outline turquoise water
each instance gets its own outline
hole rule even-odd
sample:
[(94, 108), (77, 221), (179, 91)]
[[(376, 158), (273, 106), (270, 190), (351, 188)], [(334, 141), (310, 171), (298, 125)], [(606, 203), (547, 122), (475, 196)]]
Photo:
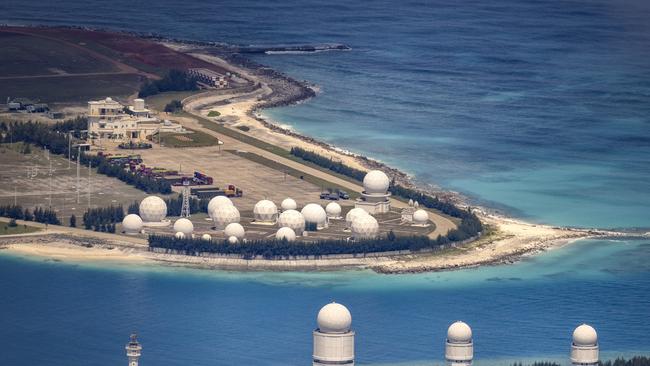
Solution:
[(647, 353), (650, 348), (647, 332), (650, 302), (646, 291), (650, 286), (650, 240), (630, 241), (586, 241), (530, 258), (518, 264), (449, 272), (399, 276), (384, 276), (365, 271), (314, 273), (244, 273), (111, 265), (78, 265), (0, 255), (0, 309), (0, 344), (11, 345), (0, 352), (0, 365), (112, 365), (124, 362), (123, 346), (130, 331), (137, 330), (144, 344), (143, 365), (288, 365), (310, 364), (311, 331), (315, 326), (315, 315), (322, 305), (334, 299), (350, 307), (357, 336), (357, 355), (360, 364), (413, 364), (441, 360), (446, 328), (454, 320), (463, 319), (473, 326), (477, 357), (485, 364), (495, 364), (496, 360), (567, 356), (572, 329), (582, 322), (589, 322), (598, 329), (602, 349), (611, 354)]
[[(277, 121), (341, 147), (379, 159), (415, 175), (417, 181), (459, 190), (475, 201), (536, 222), (606, 228), (650, 228), (650, 22), (650, 4), (646, 1), (569, 0), (542, 2), (529, 0), (364, 2), (282, 0), (277, 2), (207, 1), (115, 1), (90, 3), (84, 0), (7, 0), (0, 2), (0, 22), (24, 24), (67, 24), (156, 33), (182, 38), (248, 44), (348, 43), (354, 50), (303, 55), (265, 55), (255, 59), (318, 85), (323, 92), (308, 103), (264, 112)], [(572, 328), (584, 321), (597, 327), (606, 357), (650, 352), (647, 324), (650, 320), (650, 244), (649, 240), (585, 241), (512, 265), (421, 275), (381, 276), (367, 272), (321, 273), (239, 273), (146, 267), (73, 265), (0, 255), (0, 365), (114, 365), (124, 362), (123, 347), (131, 330), (138, 330), (145, 347), (142, 365), (309, 365), (315, 313), (332, 298), (349, 306), (353, 314), (361, 365), (426, 364), (442, 358), (445, 328), (453, 321), (461, 318), (474, 326), (477, 358), (485, 364), (506, 364), (510, 359), (566, 358)]]

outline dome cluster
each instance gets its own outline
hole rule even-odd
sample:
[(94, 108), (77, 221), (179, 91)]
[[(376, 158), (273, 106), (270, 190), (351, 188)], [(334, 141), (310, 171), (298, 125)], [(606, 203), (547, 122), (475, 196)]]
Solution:
[(253, 211), (255, 221), (264, 222), (275, 222), (277, 218), (278, 214), (278, 210), (276, 204), (269, 200), (262, 200), (255, 204)]
[(211, 216), (215, 225), (217, 229), (225, 229), (226, 226), (231, 223), (238, 223), (240, 220), (240, 214), (238, 209), (233, 205), (221, 204), (216, 207), (212, 212)]
[(234, 206), (232, 202), (228, 197), (224, 196), (218, 196), (214, 197), (209, 201), (207, 210), (210, 217), (212, 218), (212, 213), (218, 206), (223, 205), (227, 205)]
[(306, 224), (311, 224), (315, 225), (318, 229), (327, 227), (327, 215), (323, 207), (318, 204), (310, 203), (305, 206), (301, 211), (301, 213), (304, 218)]
[(160, 197), (156, 196), (149, 196), (142, 200), (139, 206), (139, 212), (140, 216), (144, 222), (160, 222), (166, 217), (167, 213), (167, 207), (165, 202)]
[(390, 183), (388, 176), (384, 172), (377, 170), (372, 170), (366, 174), (363, 180), (363, 184), (365, 193), (371, 195), (384, 195), (387, 193)]
[(347, 213), (345, 218), (347, 227), (350, 228), (353, 221), (358, 217), (362, 216), (369, 215), (364, 209), (360, 208), (353, 208)]
[(292, 229), (296, 235), (301, 235), (305, 228), (305, 220), (302, 214), (295, 210), (291, 209), (283, 212), (279, 215), (278, 221), (278, 225), (280, 228), (285, 227)]
[(352, 320), (351, 314), (346, 307), (337, 303), (333, 302), (322, 307), (317, 316), (318, 329), (322, 333), (346, 333), (350, 331)]
[(379, 228), (378, 221), (372, 216), (368, 214), (364, 215), (358, 216), (352, 220), (351, 227), (352, 234), (354, 239), (367, 239), (376, 238), (379, 232)]

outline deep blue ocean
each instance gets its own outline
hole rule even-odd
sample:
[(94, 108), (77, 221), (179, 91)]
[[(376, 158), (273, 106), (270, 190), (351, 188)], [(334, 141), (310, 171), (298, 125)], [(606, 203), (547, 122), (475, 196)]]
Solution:
[[(520, 218), (542, 223), (608, 228), (650, 228), (650, 1), (534, 1), (530, 0), (361, 2), (303, 0), (257, 1), (129, 1), (91, 2), (83, 0), (3, 0), (0, 4), (0, 23), (77, 25), (163, 34), (171, 37), (254, 45), (346, 43), (352, 51), (256, 56), (256, 60), (319, 86), (319, 96), (300, 105), (263, 112), (277, 122), (349, 150), (373, 157), (411, 173), (420, 182), (462, 192), (474, 200)], [(566, 359), (572, 328), (584, 321), (592, 323), (599, 331), (605, 355), (650, 353), (647, 325), (650, 321), (650, 241), (617, 241), (586, 241), (512, 265), (424, 275), (381, 276), (363, 272), (310, 274), (251, 274), (145, 268), (136, 270), (115, 266), (90, 267), (0, 256), (0, 365), (115, 365), (125, 361), (122, 347), (132, 329), (140, 332), (145, 348), (142, 365), (302, 365), (310, 363), (310, 334), (318, 308), (333, 298), (350, 306), (358, 336), (358, 359), (361, 364), (418, 364), (441, 359), (446, 325), (461, 318), (475, 328), (477, 358), (485, 364), (504, 364), (504, 360), (545, 357)]]

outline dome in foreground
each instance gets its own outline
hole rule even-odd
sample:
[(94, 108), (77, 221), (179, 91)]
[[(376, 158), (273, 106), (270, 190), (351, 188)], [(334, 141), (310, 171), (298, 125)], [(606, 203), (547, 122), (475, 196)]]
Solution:
[(203, 234), (201, 238), (203, 239), (201, 240), (210, 241), (211, 241), (212, 237), (211, 238), (210, 234), (206, 234), (208, 233), (204, 234)]
[(142, 229), (143, 226), (143, 222), (139, 215), (133, 214), (129, 214), (123, 218), (122, 222), (122, 226), (124, 230), (127, 234), (135, 234), (139, 233)]
[(225, 227), (224, 232), (225, 236), (228, 237), (235, 237), (239, 240), (243, 239), (245, 236), (245, 231), (243, 226), (239, 223), (230, 223)]
[(372, 170), (366, 174), (363, 180), (364, 191), (368, 194), (386, 194), (388, 190), (390, 183), (388, 176), (384, 172), (377, 170)]
[(279, 215), (278, 222), (278, 227), (286, 227), (290, 228), (298, 235), (302, 235), (305, 228), (305, 220), (302, 214), (295, 210), (286, 210)]
[(351, 229), (354, 239), (367, 239), (376, 238), (379, 232), (379, 228), (378, 221), (371, 215), (367, 214), (367, 215), (358, 216), (352, 221), (351, 225)]
[(470, 343), (472, 340), (472, 331), (470, 327), (465, 323), (461, 321), (457, 321), (450, 325), (448, 329), (447, 336), (447, 340), (451, 343)]
[(236, 244), (240, 241), (234, 236), (230, 236), (228, 239), (228, 243), (232, 244)]
[(428, 214), (425, 210), (419, 209), (414, 212), (413, 217), (413, 222), (416, 224), (423, 225), (427, 223), (429, 218)]
[(215, 196), (209, 201), (207, 210), (210, 217), (212, 217), (212, 213), (217, 206), (224, 205), (233, 205), (232, 201), (227, 197), (225, 196)]
[(176, 232), (176, 234), (174, 235), (176, 239), (183, 239), (185, 238), (185, 234), (182, 232)]
[(255, 204), (253, 211), (255, 220), (258, 221), (263, 221), (267, 222), (274, 221), (277, 219), (278, 210), (276, 204), (269, 200), (262, 200)]
[(340, 205), (335, 202), (331, 202), (326, 206), (325, 210), (328, 217), (333, 218), (339, 218), (341, 215), (342, 209)]
[(349, 211), (348, 212), (345, 217), (346, 223), (349, 227), (351, 225), (352, 221), (354, 221), (357, 217), (367, 215), (369, 215), (367, 211), (366, 211), (362, 208), (354, 208)]
[(305, 206), (301, 211), (306, 223), (315, 223), (319, 227), (325, 226), (327, 220), (327, 216), (325, 210), (319, 205), (314, 203), (310, 203)]
[(192, 233), (194, 228), (193, 224), (189, 219), (185, 218), (178, 218), (180, 219), (176, 220), (173, 226), (173, 230), (176, 232), (182, 232), (186, 236), (190, 236)]
[(231, 205), (227, 205), (218, 205), (212, 212), (211, 216), (217, 229), (224, 229), (228, 224), (233, 223), (238, 223), (240, 220), (240, 215), (239, 211), (235, 206)]
[(597, 334), (594, 328), (586, 324), (582, 324), (575, 329), (573, 333), (573, 343), (577, 346), (594, 346), (598, 344)]
[(139, 212), (140, 216), (144, 222), (160, 222), (166, 217), (167, 213), (167, 207), (165, 202), (160, 197), (156, 196), (149, 196), (142, 200), (139, 206)]
[(326, 305), (318, 312), (317, 320), (319, 331), (323, 333), (347, 333), (350, 329), (352, 318), (350, 313), (346, 306), (333, 302)]
[(294, 231), (291, 228), (287, 227), (281, 227), (277, 232), (275, 236), (276, 240), (287, 240), (288, 242), (292, 242), (296, 240), (296, 235)]

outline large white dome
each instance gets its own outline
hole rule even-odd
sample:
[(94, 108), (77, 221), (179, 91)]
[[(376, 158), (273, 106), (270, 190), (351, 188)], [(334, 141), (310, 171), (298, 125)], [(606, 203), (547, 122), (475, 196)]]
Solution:
[(465, 323), (461, 321), (457, 321), (450, 325), (448, 329), (447, 336), (447, 340), (451, 343), (470, 343), (472, 340), (472, 331), (470, 327)]
[(355, 239), (366, 239), (377, 238), (379, 231), (379, 227), (378, 222), (375, 218), (368, 214), (368, 215), (359, 216), (355, 218), (352, 222), (351, 227), (352, 234)]
[(327, 216), (325, 211), (321, 205), (313, 203), (309, 203), (301, 211), (306, 223), (316, 224), (318, 228), (323, 228), (327, 226)]
[(144, 222), (160, 222), (166, 217), (167, 213), (167, 207), (165, 202), (160, 197), (156, 196), (149, 196), (142, 200), (139, 206), (139, 214)]
[(212, 212), (212, 218), (217, 229), (225, 229), (226, 226), (231, 223), (236, 223), (240, 221), (240, 214), (238, 210), (235, 206), (231, 205), (218, 205)]
[(245, 232), (244, 228), (241, 224), (237, 223), (230, 223), (225, 227), (224, 231), (225, 237), (229, 237), (233, 236), (240, 240), (244, 238), (245, 236)]
[(428, 214), (425, 210), (419, 209), (415, 211), (413, 215), (413, 219), (414, 223), (419, 225), (423, 225), (427, 223), (429, 218)]
[(278, 221), (278, 225), (280, 228), (285, 227), (291, 228), (297, 235), (302, 235), (305, 228), (305, 220), (302, 214), (295, 210), (288, 210), (283, 212), (279, 216)]
[(325, 210), (328, 218), (340, 218), (341, 216), (342, 209), (340, 205), (335, 202), (331, 202), (326, 206)]
[(143, 222), (139, 215), (133, 214), (129, 214), (123, 218), (122, 222), (122, 226), (126, 234), (135, 234), (139, 233), (142, 229), (143, 225)]
[(277, 231), (276, 236), (275, 235), (276, 240), (287, 240), (288, 242), (292, 242), (296, 240), (296, 235), (294, 231), (291, 228), (287, 227), (282, 227)]
[(173, 230), (176, 232), (181, 232), (187, 236), (191, 236), (192, 233), (194, 228), (193, 224), (189, 219), (185, 218), (178, 218), (180, 219), (176, 220), (173, 226)]
[(291, 198), (285, 198), (281, 203), (281, 207), (282, 211), (292, 210), (296, 210), (297, 209), (297, 205), (296, 201)]
[(345, 218), (347, 227), (350, 227), (355, 218), (366, 215), (369, 215), (367, 211), (366, 211), (362, 208), (357, 208), (352, 209), (347, 213)]
[(317, 320), (319, 331), (323, 333), (347, 333), (350, 329), (352, 318), (348, 309), (344, 305), (333, 302), (326, 305), (318, 312)]
[(363, 184), (365, 193), (370, 194), (379, 194), (383, 195), (387, 193), (389, 187), (390, 181), (388, 177), (384, 172), (377, 170), (372, 170), (366, 174), (363, 180)]
[(215, 208), (220, 205), (226, 204), (232, 206), (233, 204), (231, 200), (228, 197), (224, 196), (215, 196), (209, 201), (207, 210), (210, 217), (212, 217), (212, 213)]
[(575, 329), (573, 333), (573, 343), (577, 346), (596, 346), (598, 342), (597, 334), (594, 328), (586, 324), (582, 324)]
[(268, 222), (275, 222), (277, 218), (278, 212), (277, 206), (272, 201), (268, 200), (262, 200), (255, 204), (253, 211), (255, 221)]

